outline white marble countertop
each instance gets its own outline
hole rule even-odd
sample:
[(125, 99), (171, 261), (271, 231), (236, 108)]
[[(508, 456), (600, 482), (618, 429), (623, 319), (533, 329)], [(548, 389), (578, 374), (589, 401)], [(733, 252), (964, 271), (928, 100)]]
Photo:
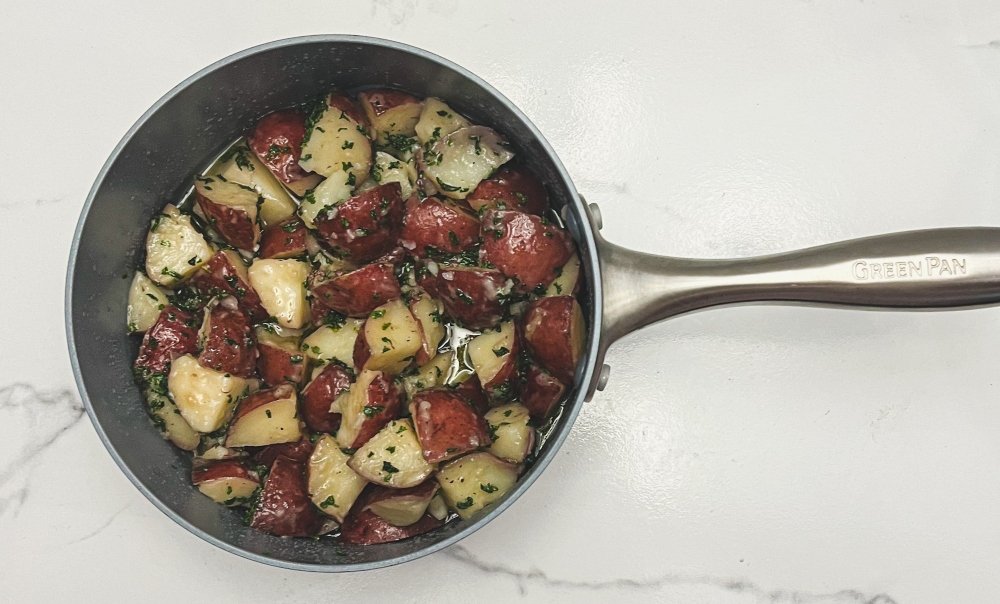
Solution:
[(0, 273), (4, 352), (0, 358), (0, 601), (187, 601), (206, 596), (222, 601), (449, 601), (644, 602), (856, 604), (994, 602), (1000, 599), (1000, 388), (1000, 308), (944, 313), (888, 313), (796, 307), (743, 306), (679, 317), (630, 336), (612, 349), (610, 387), (585, 408), (558, 458), (530, 491), (498, 519), (454, 548), (402, 566), (368, 573), (330, 576), (273, 569), (223, 552), (187, 533), (149, 504), (115, 467), (82, 411), (69, 367), (62, 324), (65, 264), (73, 228), (90, 185), (113, 146), (145, 109), (178, 81), (217, 58), (270, 39), (335, 31), (389, 37), (427, 48), (474, 70), (521, 106), (549, 138), (588, 199), (602, 204), (606, 237), (643, 251), (709, 257), (764, 253), (887, 231), (939, 226), (1000, 225), (1000, 12), (995, 1), (786, 0), (583, 3), (579, 1), (460, 3), (456, 0), (270, 3), (177, 1), (160, 3), (6, 3), (0, 30), (0, 126), (7, 160), (0, 164)]

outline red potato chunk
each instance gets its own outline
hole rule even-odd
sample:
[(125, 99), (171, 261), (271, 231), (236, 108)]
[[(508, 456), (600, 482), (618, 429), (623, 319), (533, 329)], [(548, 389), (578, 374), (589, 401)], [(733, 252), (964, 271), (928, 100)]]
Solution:
[(262, 232), (257, 256), (261, 258), (276, 258), (281, 259), (298, 257), (303, 255), (307, 252), (309, 233), (301, 219), (293, 216), (282, 221), (268, 226)]
[(564, 231), (551, 224), (546, 224), (543, 218), (522, 212), (489, 210), (483, 215), (482, 224), (483, 252), (485, 259), (506, 275), (517, 280), (523, 292), (541, 286), (546, 286), (556, 278), (558, 269), (564, 265), (573, 253), (572, 246)]
[(283, 337), (270, 332), (267, 328), (261, 326), (255, 330), (257, 341), (257, 370), (264, 383), (269, 386), (276, 386), (287, 382), (295, 384), (300, 384), (305, 380), (307, 364), (305, 357), (299, 346), (299, 339), (295, 337)]
[(192, 469), (192, 482), (202, 493), (223, 505), (237, 505), (247, 502), (260, 484), (260, 480), (257, 474), (249, 469), (241, 461), (234, 459), (217, 460)]
[(509, 321), (499, 324), (495, 329), (485, 330), (482, 334), (472, 339), (468, 345), (469, 358), (484, 391), (495, 401), (502, 402), (511, 400), (516, 393), (517, 364), (519, 349), (519, 340), (514, 322)]
[(256, 343), (247, 315), (239, 308), (235, 298), (227, 297), (208, 312), (208, 331), (203, 349), (198, 358), (199, 363), (205, 367), (247, 378), (254, 376), (257, 357)]
[(242, 308), (247, 311), (253, 321), (258, 322), (267, 318), (268, 314), (262, 305), (260, 297), (249, 283), (247, 266), (237, 252), (233, 250), (220, 250), (211, 257), (208, 262), (201, 266), (192, 279), (191, 284), (201, 293), (211, 295), (225, 294), (235, 297)]
[(336, 399), (350, 388), (352, 381), (352, 374), (340, 364), (330, 363), (324, 367), (320, 373), (303, 389), (301, 399), (301, 411), (302, 417), (308, 428), (315, 432), (335, 433), (339, 428), (341, 421), (341, 413), (331, 411), (331, 407)]
[(384, 520), (395, 526), (403, 527), (416, 523), (426, 514), (431, 500), (440, 489), (440, 485), (433, 480), (427, 480), (414, 487), (401, 489), (380, 486), (370, 487), (366, 497), (363, 511), (367, 510), (373, 512)]
[(332, 92), (327, 95), (326, 100), (328, 107), (342, 111), (349, 117), (363, 127), (367, 127), (367, 120), (364, 112), (352, 98), (346, 94), (339, 92)]
[(480, 235), (480, 223), (476, 216), (452, 200), (443, 200), (433, 196), (422, 200), (413, 195), (406, 203), (406, 212), (403, 219), (403, 226), (400, 236), (401, 245), (418, 256), (424, 256), (433, 251), (449, 254), (459, 253), (475, 245)]
[(586, 332), (581, 308), (574, 297), (568, 296), (555, 296), (538, 299), (529, 305), (523, 318), (523, 333), (526, 346), (536, 360), (564, 384), (572, 384), (576, 368), (582, 354)]
[[(507, 279), (499, 270), (483, 268), (452, 265), (427, 264), (421, 269), (420, 286), (437, 298), (441, 300), (448, 315), (462, 326), (471, 329), (485, 329), (494, 326), (501, 321), (504, 315), (504, 304), (501, 297), (510, 289), (507, 283)], [(432, 266), (436, 270), (436, 274), (431, 270)]]
[(303, 464), (283, 456), (278, 456), (273, 463), (262, 490), (259, 501), (252, 514), (251, 527), (278, 536), (312, 536), (318, 534), (325, 522), (309, 497)]
[(456, 386), (451, 387), (452, 392), (464, 398), (479, 415), (483, 415), (490, 407), (489, 399), (486, 394), (478, 377), (473, 374)]
[(413, 362), (422, 348), (422, 330), (421, 325), (408, 306), (400, 300), (393, 300), (372, 311), (363, 325), (355, 344), (353, 359), (354, 367), (381, 371), (391, 375), (399, 374)]
[(402, 294), (395, 272), (395, 264), (388, 262), (367, 264), (355, 270), (327, 277), (321, 272), (316, 272), (311, 280), (310, 289), (312, 304), (313, 323), (320, 324), (330, 309), (351, 317), (366, 317), (376, 308), (389, 301), (400, 298)]
[(314, 450), (314, 445), (308, 437), (303, 436), (301, 439), (295, 442), (273, 444), (264, 447), (257, 451), (253, 456), (253, 462), (270, 468), (276, 459), (280, 457), (284, 457), (299, 463), (304, 464), (308, 462)]
[(185, 354), (191, 354), (197, 351), (199, 321), (190, 313), (172, 305), (168, 305), (160, 313), (156, 321), (145, 333), (134, 366), (152, 373), (164, 373), (174, 359)]
[(533, 420), (541, 422), (548, 418), (558, 405), (567, 389), (560, 381), (540, 367), (532, 365), (526, 370), (523, 379), (520, 402), (528, 409)]
[(273, 388), (256, 392), (241, 401), (227, 430), (225, 443), (226, 447), (261, 446), (298, 441), (302, 437), (298, 416), (298, 406), (295, 388), (287, 383)]
[(364, 111), (379, 143), (384, 145), (392, 135), (403, 136), (413, 136), (415, 126), (420, 116), (423, 104), (418, 98), (399, 90), (389, 89), (373, 89), (364, 91), (358, 94), (358, 100)]
[[(395, 542), (429, 532), (443, 525), (445, 520), (438, 520), (429, 514), (425, 514), (416, 522), (407, 526), (401, 527), (391, 524), (368, 509), (364, 511), (352, 511), (347, 517), (341, 527), (341, 541), (348, 544), (367, 545)], [(359, 506), (356, 502), (355, 509)]]
[(431, 464), (445, 461), (490, 444), (488, 428), (485, 422), (461, 396), (446, 388), (422, 391), (416, 394), (410, 402), (410, 412), (425, 459)]
[(360, 193), (332, 207), (324, 208), (315, 220), (316, 230), (327, 244), (339, 254), (357, 263), (369, 262), (389, 252), (395, 247), (401, 229), (404, 210), (400, 184), (396, 182), (391, 182)]
[(490, 178), (481, 182), (467, 200), (472, 209), (481, 213), (489, 209), (508, 209), (540, 215), (548, 208), (547, 194), (541, 182), (530, 172), (522, 168), (515, 168), (503, 166)]
[(212, 228), (229, 244), (238, 249), (252, 252), (260, 239), (260, 228), (257, 222), (258, 206), (260, 198), (256, 191), (222, 179), (209, 177), (198, 177), (195, 186), (195, 200), (199, 208)]
[(341, 424), (336, 435), (339, 445), (345, 448), (357, 448), (361, 446), (392, 420), (399, 417), (403, 404), (403, 393), (391, 377), (379, 371), (362, 371), (347, 393), (340, 400)]
[(306, 171), (300, 167), (301, 148), (305, 132), (305, 116), (297, 111), (279, 111), (270, 114), (261, 119), (247, 138), (248, 146), (277, 179), (295, 193), (300, 196), (320, 182), (321, 176)]

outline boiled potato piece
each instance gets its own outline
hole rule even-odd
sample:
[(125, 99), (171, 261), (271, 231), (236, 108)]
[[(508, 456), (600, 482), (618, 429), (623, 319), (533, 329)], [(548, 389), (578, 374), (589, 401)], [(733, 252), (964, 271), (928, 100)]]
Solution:
[(347, 318), (342, 325), (323, 325), (303, 340), (302, 348), (306, 356), (315, 362), (326, 363), (336, 360), (343, 363), (349, 367), (354, 368), (353, 355), (356, 339), (365, 320), (361, 319)]
[(298, 402), (295, 388), (288, 384), (283, 384), (271, 389), (260, 391), (244, 399), (239, 405), (227, 430), (225, 447), (262, 446), (299, 441), (302, 435), (298, 415)]
[(259, 211), (258, 217), (264, 226), (279, 222), (294, 214), (297, 206), (290, 196), (274, 177), (270, 171), (241, 141), (229, 151), (209, 173), (233, 183), (253, 188), (263, 199)]
[(364, 126), (336, 107), (327, 107), (316, 123), (308, 139), (302, 146), (302, 153), (299, 164), (304, 170), (314, 172), (328, 178), (338, 172), (345, 172), (353, 177), (351, 184), (360, 184), (367, 176), (371, 168), (372, 152), (371, 142), (366, 135)]
[(545, 296), (573, 295), (579, 278), (580, 264), (579, 256), (574, 252), (570, 259), (561, 268), (558, 275), (549, 286), (546, 290)]
[(408, 488), (421, 483), (433, 472), (434, 467), (424, 459), (418, 439), (410, 419), (401, 419), (390, 422), (356, 451), (349, 461), (351, 468), (369, 481), (385, 486), (396, 488)]
[(368, 482), (348, 466), (349, 456), (342, 451), (334, 437), (324, 433), (318, 440), (308, 462), (308, 491), (312, 500), (322, 512), (341, 523)]
[(155, 322), (163, 308), (168, 304), (167, 294), (152, 281), (141, 272), (136, 272), (131, 284), (128, 297), (127, 313), (127, 324), (129, 333), (142, 333), (149, 329)]
[(261, 303), (269, 315), (273, 316), (281, 326), (291, 328), (302, 328), (309, 319), (310, 309), (306, 293), (305, 283), (310, 271), (309, 263), (293, 259), (256, 259), (248, 270), (248, 277), (251, 285), (261, 298)]
[(316, 228), (315, 222), (318, 216), (328, 208), (333, 208), (353, 196), (353, 187), (350, 183), (352, 173), (341, 171), (334, 173), (305, 195), (299, 208), (299, 215), (306, 226), (310, 228)]
[(382, 371), (392, 374), (397, 374), (405, 368), (420, 349), (422, 344), (419, 324), (408, 307), (399, 298), (376, 308), (365, 322), (363, 333), (370, 355), (364, 365), (365, 369)]
[(512, 159), (514, 154), (507, 148), (506, 143), (494, 130), (481, 126), (471, 126), (456, 131), (442, 138), (423, 150), (423, 172), (428, 179), (444, 196), (456, 199), (465, 199), (481, 181), (487, 178), (498, 168)]
[(425, 295), (410, 304), (410, 310), (421, 326), (421, 351), (416, 355), (417, 365), (424, 365), (436, 355), (438, 347), (445, 336), (446, 332), (442, 317), (443, 313), (443, 305), (437, 300)]
[(458, 130), (472, 125), (468, 120), (453, 110), (441, 100), (430, 96), (425, 101), (418, 121), (415, 127), (415, 133), (422, 144), (433, 142)]
[(404, 200), (409, 198), (412, 193), (417, 176), (415, 168), (409, 163), (401, 160), (385, 152), (380, 151), (375, 153), (375, 159), (372, 171), (372, 178), (362, 185), (361, 190), (367, 190), (376, 186), (393, 182), (399, 183), (401, 188), (401, 195)]
[(463, 519), (468, 519), (481, 509), (503, 497), (516, 484), (518, 473), (517, 467), (501, 460), (486, 452), (476, 452), (454, 460), (444, 465), (437, 473), (437, 480), (442, 487), (441, 491), (447, 504)]
[(146, 240), (146, 273), (153, 281), (162, 286), (171, 287), (191, 275), (214, 254), (214, 249), (194, 227), (189, 216), (182, 214), (173, 204), (167, 204), (160, 215), (154, 218)]
[(242, 396), (248, 385), (245, 379), (201, 366), (193, 356), (189, 354), (177, 358), (171, 364), (168, 379), (168, 390), (183, 418), (194, 430), (203, 433), (213, 432), (223, 425), (237, 400)]
[(489, 426), (491, 437), (493, 442), (487, 451), (499, 458), (515, 464), (521, 464), (532, 449), (535, 438), (535, 429), (528, 424), (530, 417), (530, 411), (523, 405), (514, 403), (494, 407), (485, 414), (485, 418)]
[(428, 504), (427, 513), (439, 520), (444, 520), (449, 514), (446, 502), (440, 492), (437, 492)]
[(517, 353), (516, 344), (516, 330), (513, 321), (508, 321), (500, 324), (499, 330), (490, 329), (473, 339), (468, 346), (469, 357), (481, 384), (488, 390), (498, 383), (506, 380), (515, 373), (516, 357)]
[(442, 353), (436, 355), (432, 360), (423, 366), (415, 373), (402, 378), (401, 382), (408, 398), (412, 398), (417, 392), (443, 385), (449, 374), (452, 358), (451, 353)]
[(165, 394), (152, 389), (147, 389), (145, 397), (150, 413), (154, 423), (160, 431), (163, 437), (182, 450), (193, 451), (200, 445), (200, 435), (185, 420), (180, 414), (178, 408), (170, 398)]

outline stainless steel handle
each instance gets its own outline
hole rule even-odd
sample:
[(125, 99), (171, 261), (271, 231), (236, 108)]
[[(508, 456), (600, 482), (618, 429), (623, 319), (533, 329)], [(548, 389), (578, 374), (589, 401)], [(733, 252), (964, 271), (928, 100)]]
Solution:
[(948, 228), (905, 232), (863, 238), (760, 257), (718, 260), (702, 260), (660, 256), (629, 250), (605, 240), (599, 233), (600, 219), (595, 207), (591, 214), (600, 260), (604, 302), (602, 343), (598, 363), (603, 363), (603, 352), (617, 339), (639, 328), (681, 313), (722, 304), (756, 301), (781, 301), (894, 308), (935, 308), (983, 305), (1000, 302), (1000, 228)]
[(932, 308), (981, 305), (1000, 302), (1000, 228), (948, 228), (905, 232), (863, 238), (760, 257), (720, 260), (704, 260), (664, 257), (628, 250), (598, 237), (598, 245), (604, 288), (604, 334), (611, 342), (636, 329), (674, 315), (709, 306), (747, 301), (789, 301), (828, 304), (903, 308)]

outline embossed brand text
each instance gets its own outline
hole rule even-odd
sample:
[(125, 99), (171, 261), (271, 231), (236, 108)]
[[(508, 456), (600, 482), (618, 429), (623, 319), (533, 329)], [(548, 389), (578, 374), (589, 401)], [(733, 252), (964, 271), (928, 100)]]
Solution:
[(967, 274), (967, 259), (958, 257), (927, 256), (921, 259), (917, 259), (878, 261), (858, 260), (852, 264), (852, 275), (857, 280), (881, 280), (945, 277)]

